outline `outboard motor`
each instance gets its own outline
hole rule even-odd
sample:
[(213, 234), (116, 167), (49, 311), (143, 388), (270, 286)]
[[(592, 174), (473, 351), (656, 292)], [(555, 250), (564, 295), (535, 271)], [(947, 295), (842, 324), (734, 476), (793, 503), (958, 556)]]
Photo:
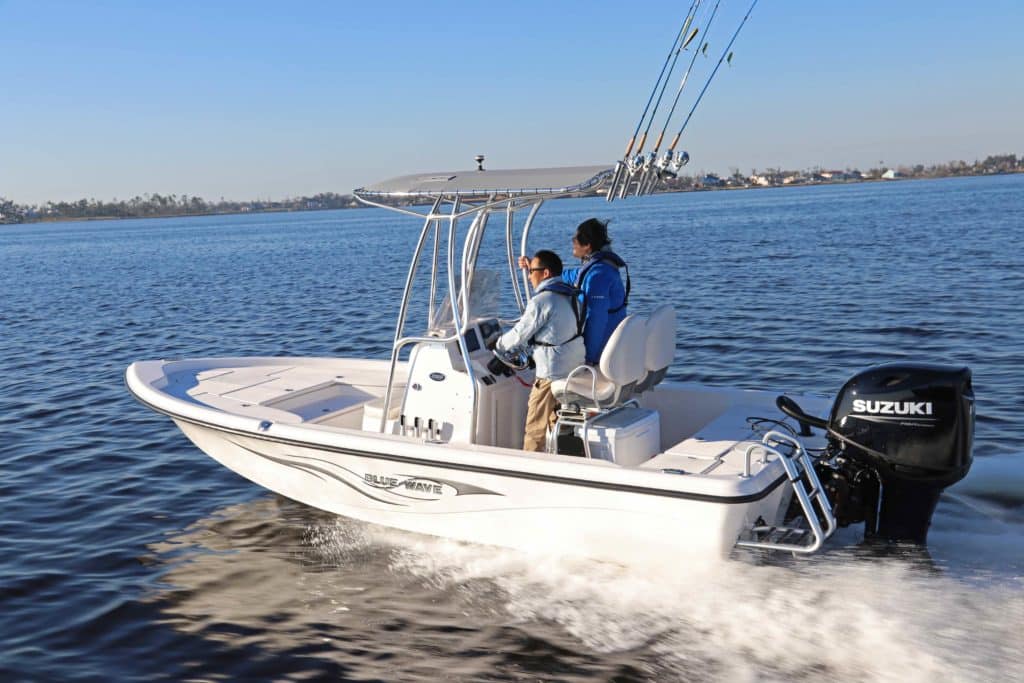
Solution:
[(842, 526), (865, 521), (865, 536), (925, 544), (931, 518), (942, 490), (965, 477), (971, 465), (975, 412), (970, 368), (911, 363), (893, 363), (869, 368), (850, 379), (837, 394), (828, 422), (805, 414), (790, 398), (780, 397), (778, 406), (806, 426), (813, 425), (827, 429), (828, 451), (815, 467), (830, 500), (838, 523)]

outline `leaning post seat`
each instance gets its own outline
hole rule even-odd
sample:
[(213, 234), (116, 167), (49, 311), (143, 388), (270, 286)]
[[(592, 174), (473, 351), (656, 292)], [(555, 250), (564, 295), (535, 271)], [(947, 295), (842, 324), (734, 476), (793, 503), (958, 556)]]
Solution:
[(563, 405), (577, 403), (583, 408), (604, 409), (617, 405), (631, 396), (636, 385), (645, 375), (645, 366), (647, 322), (643, 316), (633, 314), (626, 317), (617, 327), (610, 337), (602, 353), (598, 367), (583, 365), (575, 369), (564, 379), (554, 380), (551, 385), (553, 396)]
[(675, 336), (676, 316), (674, 308), (669, 304), (663, 304), (655, 309), (650, 315), (647, 324), (647, 336), (645, 356), (645, 367), (646, 373), (635, 389), (636, 394), (648, 391), (663, 380), (674, 358), (675, 350)]

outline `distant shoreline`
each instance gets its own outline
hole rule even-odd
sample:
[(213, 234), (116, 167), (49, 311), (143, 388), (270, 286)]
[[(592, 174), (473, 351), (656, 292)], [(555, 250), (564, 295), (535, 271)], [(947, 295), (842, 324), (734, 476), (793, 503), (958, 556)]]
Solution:
[[(15, 214), (17, 220), (6, 219), (0, 212), (0, 226), (9, 225), (87, 221), (102, 221), (221, 216), (326, 211), (368, 207), (357, 202), (352, 196), (327, 193), (316, 197), (329, 197), (329, 201), (306, 198), (281, 202), (229, 202), (239, 207), (234, 209), (187, 211), (125, 215), (102, 214), (98, 215), (35, 215), (21, 207), (8, 203), (8, 210), (22, 211)], [(794, 187), (846, 185), (866, 183), (940, 179), (1024, 174), (1024, 163), (1018, 167), (1004, 170), (972, 173), (953, 173), (941, 175), (910, 175), (898, 174), (894, 177), (847, 177), (835, 180), (830, 179), (820, 180), (801, 177), (796, 181), (782, 180), (782, 173), (769, 176), (766, 182), (755, 184), (746, 179), (739, 180), (735, 176), (723, 179), (711, 174), (698, 178), (683, 176), (669, 181), (653, 194), (668, 194), (709, 191), (764, 189)], [(83, 200), (77, 204), (61, 203), (53, 206), (84, 209)], [(592, 192), (578, 196), (583, 197), (603, 196), (604, 192)], [(416, 202), (408, 202), (399, 205), (407, 206), (419, 204)], [(98, 203), (93, 208), (106, 206)]]
[[(171, 218), (224, 216), (253, 214), (306, 212), (344, 210), (343, 208), (301, 209), (287, 209), (273, 208), (271, 209), (228, 211), (196, 213), (176, 213), (153, 215), (127, 216), (91, 216), (85, 217), (63, 216), (55, 216), (27, 219), (20, 223), (13, 223), (8, 225), (47, 223), (106, 221), (114, 221)], [(358, 207), (343, 207), (347, 208), (360, 208)]]

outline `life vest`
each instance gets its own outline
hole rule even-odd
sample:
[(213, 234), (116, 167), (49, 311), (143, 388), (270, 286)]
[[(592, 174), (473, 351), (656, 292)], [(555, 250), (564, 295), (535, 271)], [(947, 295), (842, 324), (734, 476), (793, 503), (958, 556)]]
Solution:
[(631, 289), (631, 282), (627, 264), (623, 259), (613, 252), (606, 250), (599, 250), (592, 253), (590, 257), (578, 271), (575, 286), (577, 290), (582, 291), (582, 285), (585, 276), (589, 269), (599, 262), (605, 262), (618, 268), (625, 268), (626, 272), (625, 294), (623, 303), (618, 307), (608, 310), (609, 314), (617, 313), (625, 308), (628, 304), (628, 300)]
[(568, 297), (576, 320), (576, 334), (565, 341), (557, 344), (538, 341), (532, 336), (528, 343), (535, 346), (554, 347), (565, 345), (578, 338), (582, 337), (585, 317), (585, 303), (581, 305), (579, 296), (581, 291), (577, 288), (561, 280), (557, 280), (543, 285), (535, 293), (550, 292)]

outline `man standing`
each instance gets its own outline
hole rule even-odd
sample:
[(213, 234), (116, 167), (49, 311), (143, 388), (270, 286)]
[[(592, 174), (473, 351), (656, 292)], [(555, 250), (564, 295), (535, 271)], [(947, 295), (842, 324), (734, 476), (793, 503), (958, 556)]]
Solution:
[(561, 259), (552, 251), (542, 250), (537, 252), (527, 264), (530, 282), (535, 291), (517, 324), (497, 340), (495, 349), (499, 352), (527, 351), (532, 354), (536, 367), (536, 379), (529, 395), (523, 449), (529, 451), (545, 451), (546, 431), (554, 424), (558, 405), (550, 389), (552, 380), (563, 378), (584, 362), (585, 350), (580, 328), (574, 289), (562, 281), (563, 268)]
[[(620, 322), (626, 317), (630, 284), (628, 267), (621, 257), (610, 250), (611, 241), (607, 233), (607, 224), (593, 217), (579, 224), (572, 239), (573, 256), (582, 259), (583, 263), (579, 268), (565, 269), (562, 273), (562, 280), (580, 290), (585, 309), (585, 316), (583, 333), (586, 350), (586, 363), (594, 365), (598, 364), (603, 350), (608, 340)], [(619, 268), (626, 268), (626, 283), (624, 287)]]

